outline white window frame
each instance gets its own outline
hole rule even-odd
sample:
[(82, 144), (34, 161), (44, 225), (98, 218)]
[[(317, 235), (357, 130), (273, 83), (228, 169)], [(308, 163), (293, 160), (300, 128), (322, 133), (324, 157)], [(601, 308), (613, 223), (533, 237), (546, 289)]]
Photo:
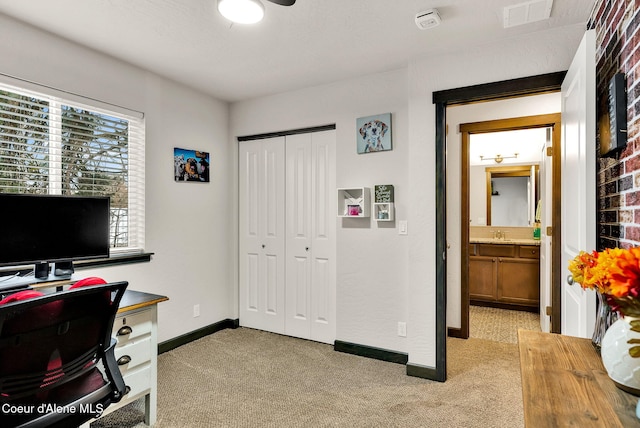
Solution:
[(65, 105), (115, 117), (129, 121), (128, 150), (128, 225), (127, 229), (128, 245), (124, 247), (112, 247), (110, 251), (112, 255), (121, 255), (144, 252), (145, 240), (145, 127), (144, 113), (78, 95), (2, 74), (0, 74), (0, 89), (49, 101), (50, 126), (49, 153), (49, 167), (52, 172), (49, 176), (48, 194), (62, 194), (61, 179), (62, 174), (61, 153), (61, 106)]

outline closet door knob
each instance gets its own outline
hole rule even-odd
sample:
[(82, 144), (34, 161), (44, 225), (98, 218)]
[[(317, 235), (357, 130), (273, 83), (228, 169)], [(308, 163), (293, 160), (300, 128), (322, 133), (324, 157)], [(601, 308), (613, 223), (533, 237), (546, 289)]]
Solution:
[(309, 252), (307, 251), (309, 251), (309, 247), (305, 247), (305, 251)]
[(262, 245), (263, 250), (266, 246), (265, 244), (262, 244)]

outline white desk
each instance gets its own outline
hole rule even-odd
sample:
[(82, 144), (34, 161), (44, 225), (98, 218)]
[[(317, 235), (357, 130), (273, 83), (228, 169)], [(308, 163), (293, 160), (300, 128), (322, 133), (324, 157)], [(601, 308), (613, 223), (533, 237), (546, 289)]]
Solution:
[[(113, 335), (118, 341), (115, 350), (115, 356), (126, 385), (130, 390), (118, 403), (112, 404), (106, 409), (102, 416), (106, 415), (144, 396), (145, 400), (145, 423), (150, 426), (155, 424), (157, 412), (157, 304), (169, 299), (165, 296), (127, 290), (122, 300), (114, 324)], [(84, 428), (88, 428), (92, 420), (81, 426)]]

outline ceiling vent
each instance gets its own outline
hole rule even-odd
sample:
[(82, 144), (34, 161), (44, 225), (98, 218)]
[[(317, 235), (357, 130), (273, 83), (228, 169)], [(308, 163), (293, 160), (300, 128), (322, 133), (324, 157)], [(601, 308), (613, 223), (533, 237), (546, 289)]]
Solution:
[(548, 19), (550, 18), (553, 0), (533, 0), (509, 6), (506, 6), (503, 11), (503, 24), (504, 28), (508, 28)]
[(441, 19), (437, 10), (438, 9), (430, 9), (423, 12), (418, 13), (415, 18), (416, 25), (421, 29), (425, 29), (432, 28), (437, 26), (441, 23)]

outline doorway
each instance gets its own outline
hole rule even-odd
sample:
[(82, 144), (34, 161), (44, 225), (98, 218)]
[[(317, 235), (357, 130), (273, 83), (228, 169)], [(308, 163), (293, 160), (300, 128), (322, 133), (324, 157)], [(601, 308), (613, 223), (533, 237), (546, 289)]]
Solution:
[[(433, 380), (446, 381), (447, 365), (447, 240), (446, 177), (447, 169), (446, 165), (447, 157), (446, 131), (447, 127), (447, 106), (469, 103), (560, 91), (566, 72), (556, 72), (542, 75), (434, 92), (433, 99), (435, 106), (435, 171), (436, 180), (435, 203), (435, 229), (436, 309), (435, 323), (436, 327), (436, 372)], [(560, 305), (554, 305), (551, 315), (555, 326), (559, 325), (560, 315)], [(560, 236), (559, 221), (554, 218), (556, 228), (552, 231), (555, 238)], [(554, 285), (559, 283), (559, 271), (555, 271), (553, 278)], [(553, 296), (555, 301), (559, 301), (559, 296)]]
[[(510, 228), (502, 223), (497, 225), (491, 219), (471, 216), (471, 193), (482, 193), (491, 194), (491, 184), (487, 178), (486, 190), (479, 191), (471, 189), (471, 183), (478, 181), (471, 178), (470, 154), (472, 136), (493, 133), (532, 129), (549, 129), (548, 134), (551, 150), (543, 155), (551, 156), (554, 148), (558, 149), (560, 142), (560, 113), (460, 124), (461, 147), (460, 248), (461, 252), (460, 269), (460, 329), (449, 329), (449, 335), (454, 337), (468, 338), (470, 334), (470, 320), (469, 313), (471, 297), (470, 281), (471, 277), (469, 269), (472, 261), (478, 261), (474, 265), (482, 266), (487, 264), (481, 255), (470, 254), (476, 249), (476, 245), (471, 242), (470, 229), (474, 224), (478, 233), (487, 232), (482, 226), (489, 224), (507, 229), (514, 234), (528, 229)], [(513, 266), (512, 275), (520, 271), (524, 275), (519, 283), (519, 287), (537, 288), (542, 296), (552, 298), (537, 299), (541, 318), (553, 315), (546, 307), (560, 306), (553, 303), (553, 296), (560, 293), (553, 286), (552, 276), (543, 273), (557, 271), (559, 265), (554, 265), (553, 254), (557, 252), (552, 244), (553, 229), (549, 226), (541, 236), (539, 248), (531, 247), (531, 251), (538, 251), (537, 255), (541, 260), (543, 268), (538, 267), (531, 260), (503, 259)], [(532, 293), (526, 293), (521, 289), (517, 289), (518, 293), (522, 291), (522, 295), (507, 295), (482, 298), (481, 302), (493, 307), (514, 308), (514, 304), (525, 309), (535, 309), (531, 306), (535, 300), (531, 297)], [(520, 175), (518, 171), (536, 178), (534, 160), (521, 156), (520, 160), (530, 162), (527, 166), (501, 166), (507, 175), (511, 174)], [(508, 289), (500, 287), (500, 263), (494, 263), (496, 258), (487, 258), (489, 273), (494, 272), (496, 276), (492, 284), (487, 284), (488, 287), (497, 285), (499, 291)], [(550, 214), (559, 211), (560, 195), (560, 187), (551, 185), (551, 194), (545, 199), (551, 203)], [(526, 223), (530, 227), (534, 225), (538, 198), (528, 196), (529, 204)], [(551, 163), (554, 181), (559, 180), (559, 171), (552, 167), (558, 163), (553, 159)], [(486, 207), (480, 209), (489, 215), (491, 208), (490, 196), (487, 196)], [(552, 218), (544, 218), (544, 225), (560, 225)], [(496, 168), (486, 168), (479, 168), (490, 177)], [(513, 242), (517, 242), (518, 236), (511, 236)], [(517, 245), (518, 251), (528, 247)], [(535, 188), (537, 180), (530, 184)], [(473, 279), (478, 281), (477, 274)], [(541, 146), (536, 149), (540, 153)], [(530, 279), (533, 283), (527, 285)], [(505, 240), (504, 236), (498, 238)]]

